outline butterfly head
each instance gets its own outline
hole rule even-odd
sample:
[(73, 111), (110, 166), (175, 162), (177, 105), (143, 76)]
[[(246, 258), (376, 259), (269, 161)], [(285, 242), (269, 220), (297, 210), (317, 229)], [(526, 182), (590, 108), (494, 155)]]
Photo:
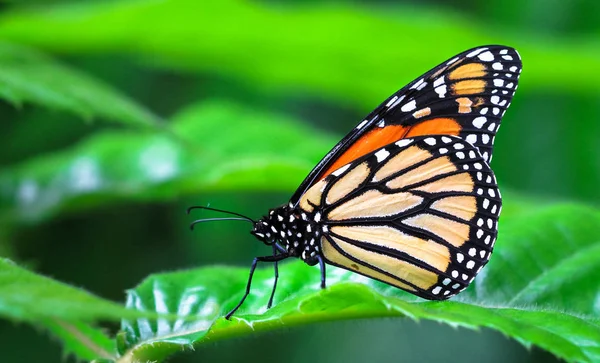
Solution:
[(296, 228), (294, 223), (292, 223), (294, 218), (291, 213), (290, 207), (286, 205), (281, 207), (270, 210), (268, 214), (254, 223), (254, 226), (251, 232), (256, 238), (267, 245), (271, 245), (277, 242), (283, 242), (287, 241), (292, 229)]
[(271, 245), (276, 244), (286, 251), (287, 255), (300, 258), (309, 265), (314, 265), (317, 261), (316, 256), (319, 252), (318, 241), (320, 233), (316, 227), (315, 223), (309, 221), (304, 213), (298, 211), (291, 205), (285, 205), (278, 208), (270, 210), (268, 215), (262, 218), (255, 223), (251, 233), (258, 239), (267, 245)]
[(260, 241), (268, 245), (272, 244), (272, 232), (268, 223), (263, 219), (258, 220), (254, 225), (250, 233), (256, 237)]

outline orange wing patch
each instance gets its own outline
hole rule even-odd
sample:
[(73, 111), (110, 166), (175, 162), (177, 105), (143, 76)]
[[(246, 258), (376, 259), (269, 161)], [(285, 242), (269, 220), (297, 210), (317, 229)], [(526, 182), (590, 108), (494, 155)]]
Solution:
[(460, 81), (451, 85), (455, 95), (464, 95), (479, 94), (484, 92), (486, 85), (486, 81), (478, 79), (471, 80)]
[(342, 154), (331, 166), (326, 172), (321, 175), (320, 179), (324, 178), (332, 172), (360, 157), (365, 155), (384, 146), (404, 138), (409, 129), (408, 127), (396, 125), (389, 125), (382, 128), (376, 128), (368, 132), (353, 143), (351, 147)]
[(484, 64), (480, 63), (469, 63), (456, 68), (449, 73), (448, 79), (452, 80), (456, 80), (470, 78), (478, 78), (486, 76), (486, 68)]
[(403, 136), (406, 138), (411, 137), (431, 135), (451, 135), (458, 136), (462, 128), (456, 120), (452, 118), (434, 118), (420, 123), (414, 126), (412, 126), (406, 135)]
[(435, 118), (424, 121), (413, 126), (407, 127), (396, 125), (389, 125), (382, 128), (375, 128), (364, 135), (354, 142), (350, 148), (343, 153), (319, 179), (321, 180), (327, 176), (332, 172), (360, 157), (391, 143), (398, 141), (405, 138), (429, 135), (451, 135), (458, 136), (462, 128), (459, 123), (454, 118)]
[(458, 98), (455, 100), (458, 104), (458, 112), (461, 113), (469, 113), (472, 111), (471, 106), (473, 103), (470, 98), (466, 97), (460, 97), (462, 98)]
[(420, 118), (427, 116), (429, 116), (431, 113), (431, 109), (430, 107), (426, 107), (426, 108), (421, 109), (413, 113), (413, 117), (417, 119)]

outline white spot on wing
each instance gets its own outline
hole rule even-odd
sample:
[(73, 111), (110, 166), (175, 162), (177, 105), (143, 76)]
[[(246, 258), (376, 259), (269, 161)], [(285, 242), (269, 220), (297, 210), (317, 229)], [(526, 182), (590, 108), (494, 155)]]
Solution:
[(436, 144), (436, 140), (433, 138), (429, 137), (424, 140), (424, 142), (431, 146), (435, 145)]
[(348, 164), (332, 172), (332, 175), (337, 176), (338, 176), (345, 172), (350, 166), (350, 164)]
[(404, 139), (397, 141), (395, 144), (399, 147), (404, 147), (412, 143), (414, 141), (411, 139)]
[(385, 148), (383, 148), (376, 152), (375, 155), (377, 159), (378, 162), (381, 162), (387, 158), (390, 154)]
[(483, 127), (483, 126), (486, 122), (487, 121), (486, 117), (482, 116), (475, 118), (472, 122), (473, 126), (474, 126), (479, 129)]
[(390, 107), (390, 105), (394, 103), (398, 98), (398, 96), (394, 96), (386, 105), (386, 107)]
[(390, 109), (395, 107), (401, 102), (402, 102), (405, 97), (404, 95), (400, 97), (394, 102), (394, 103), (389, 106)]
[(441, 86), (435, 88), (435, 92), (438, 93), (439, 97), (440, 98), (444, 98), (446, 94), (447, 90), (447, 86), (445, 84)]
[(406, 112), (410, 112), (416, 109), (416, 101), (414, 100), (412, 100), (410, 101), (401, 107), (401, 111)]
[(471, 58), (475, 56), (488, 49), (489, 48), (478, 48), (471, 52), (466, 55), (466, 57)]
[(424, 83), (424, 79), (422, 78), (421, 78), (410, 87), (412, 89), (418, 89), (419, 86), (423, 83)]
[(494, 60), (494, 57), (492, 53), (488, 51), (486, 51), (478, 56), (478, 58), (482, 61), (484, 61), (489, 62)]
[(442, 76), (438, 78), (434, 81), (433, 86), (436, 87), (437, 87), (445, 83), (445, 76)]

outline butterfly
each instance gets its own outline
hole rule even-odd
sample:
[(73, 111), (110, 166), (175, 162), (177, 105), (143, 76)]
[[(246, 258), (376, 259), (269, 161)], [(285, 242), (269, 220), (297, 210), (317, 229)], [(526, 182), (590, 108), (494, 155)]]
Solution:
[(288, 203), (269, 211), (267, 215), (256, 221), (240, 214), (206, 207), (192, 207), (233, 214), (240, 218), (222, 218), (247, 220), (253, 224), (252, 235), (272, 248), (272, 254), (254, 258), (243, 299), (225, 316), (228, 320), (241, 306), (250, 292), (253, 273), (259, 262), (274, 262), (275, 278), (267, 308), (272, 306), (278, 278), (278, 262), (291, 257), (299, 258), (309, 265), (319, 264), (321, 273), (321, 288), (326, 287), (326, 264), (337, 266), (400, 288), (425, 299), (440, 300), (450, 298), (465, 289), (490, 259), (497, 236), (498, 219), (502, 208), (501, 196), (490, 164), (494, 140), (502, 119), (514, 96), (522, 67), (521, 58), (516, 50), (507, 46), (491, 45), (470, 49), (440, 64), (392, 95), (374, 110), (328, 152), (303, 181)]

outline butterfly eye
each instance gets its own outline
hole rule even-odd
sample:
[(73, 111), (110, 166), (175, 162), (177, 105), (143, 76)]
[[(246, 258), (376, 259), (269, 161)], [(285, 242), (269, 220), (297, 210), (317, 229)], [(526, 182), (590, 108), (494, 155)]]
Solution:
[(272, 232), (269, 228), (269, 227), (265, 222), (261, 221), (260, 221), (256, 223), (255, 222), (253, 228), (251, 232), (251, 234), (261, 241), (266, 243), (269, 242)]

